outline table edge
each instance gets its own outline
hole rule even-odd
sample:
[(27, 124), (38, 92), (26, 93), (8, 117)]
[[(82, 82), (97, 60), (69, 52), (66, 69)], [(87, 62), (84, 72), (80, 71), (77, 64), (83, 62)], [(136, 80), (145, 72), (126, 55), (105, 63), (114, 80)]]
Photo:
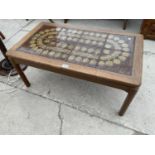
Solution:
[[(127, 35), (136, 37), (134, 53), (133, 68), (132, 74), (133, 75), (129, 76), (122, 74), (120, 74), (104, 70), (103, 71), (98, 69), (95, 69), (99, 71), (98, 72), (97, 74), (100, 78), (107, 79), (107, 77), (105, 75), (114, 77), (111, 80), (113, 81), (122, 83), (126, 85), (136, 86), (140, 86), (141, 84), (142, 68), (142, 64), (143, 46), (143, 36), (140, 34), (130, 33), (121, 31), (111, 30), (107, 30), (100, 28), (99, 28), (96, 30), (93, 29), (95, 28), (85, 27), (85, 28), (80, 26), (80, 28), (78, 25), (78, 29), (82, 29), (83, 30), (100, 32), (116, 34), (123, 35)], [(57, 26), (67, 27), (72, 28), (76, 28), (77, 30), (77, 26), (70, 25), (66, 24), (62, 24), (52, 23), (42, 22), (39, 24), (34, 28), (25, 36), (17, 43), (14, 46), (8, 50), (7, 55), (8, 57), (12, 57), (18, 59), (20, 59), (19, 54), (17, 54), (17, 53), (21, 53), (20, 52), (15, 50), (19, 47), (32, 35), (39, 29), (44, 25)], [(81, 67), (89, 70), (91, 68), (89, 67), (76, 64), (67, 63), (71, 65), (73, 66), (75, 65), (81, 68)], [(36, 59), (40, 58), (44, 59), (44, 57), (39, 56), (35, 56)], [(138, 63), (134, 60), (137, 59), (140, 57), (140, 62)], [(13, 53), (16, 51), (17, 56), (16, 57)], [(45, 58), (46, 60), (46, 61), (50, 58)], [(28, 53), (22, 53), (23, 55)], [(56, 60), (52, 59), (50, 60), (54, 61)], [(66, 63), (67, 62), (62, 61), (64, 63)], [(141, 46), (138, 44), (142, 44)], [(118, 80), (119, 78), (122, 80)], [(111, 79), (109, 78), (108, 78), (109, 80)], [(55, 66), (50, 66), (53, 67)], [(91, 70), (93, 69), (92, 67)], [(32, 56), (31, 54), (30, 56)], [(57, 59), (56, 61), (58, 61)], [(116, 78), (117, 80), (115, 80)], [(21, 54), (20, 55), (21, 57)]]

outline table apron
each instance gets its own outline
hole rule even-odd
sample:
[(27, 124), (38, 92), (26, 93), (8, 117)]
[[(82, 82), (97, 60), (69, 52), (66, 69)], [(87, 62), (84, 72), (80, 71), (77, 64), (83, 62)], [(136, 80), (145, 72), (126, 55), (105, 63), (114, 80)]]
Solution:
[(96, 83), (101, 84), (114, 88), (120, 89), (125, 91), (128, 92), (132, 89), (137, 89), (137, 87), (135, 86), (126, 85), (119, 82), (114, 81), (98, 77), (94, 75), (91, 75), (91, 76), (87, 74), (82, 73), (75, 71), (71, 70), (73, 71), (63, 68), (58, 68), (50, 66), (45, 64), (41, 64), (26, 60), (10, 57), (8, 58), (11, 59), (17, 64), (25, 64), (29, 66), (36, 67), (34, 68), (42, 69), (50, 71), (57, 73), (58, 73), (72, 77), (73, 77), (84, 80)]

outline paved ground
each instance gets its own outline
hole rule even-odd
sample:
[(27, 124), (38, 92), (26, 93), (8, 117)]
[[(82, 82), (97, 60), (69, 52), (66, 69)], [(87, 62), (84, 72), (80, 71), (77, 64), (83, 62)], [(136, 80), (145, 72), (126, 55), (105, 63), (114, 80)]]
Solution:
[[(155, 134), (155, 65), (155, 41), (145, 40), (144, 49), (143, 81), (142, 87), (141, 88), (124, 117), (119, 117), (117, 113), (126, 95), (126, 93), (120, 90), (115, 89), (85, 81), (37, 69), (30, 67), (26, 70), (26, 74), (31, 82), (32, 86), (30, 88), (26, 88), (23, 83), (18, 77), (14, 77), (8, 80), (8, 77), (0, 77), (0, 134)], [(37, 24), (42, 21), (48, 21), (46, 20), (31, 20), (27, 21), (23, 20), (0, 20), (0, 29), (6, 36), (5, 44), (9, 48), (17, 42)], [(69, 20), (69, 24), (97, 27), (102, 28), (122, 29), (122, 20)], [(139, 32), (141, 20), (130, 20), (126, 31), (135, 32)], [(56, 22), (63, 22), (63, 20), (53, 20)], [(0, 55), (0, 59), (2, 59), (2, 55)]]

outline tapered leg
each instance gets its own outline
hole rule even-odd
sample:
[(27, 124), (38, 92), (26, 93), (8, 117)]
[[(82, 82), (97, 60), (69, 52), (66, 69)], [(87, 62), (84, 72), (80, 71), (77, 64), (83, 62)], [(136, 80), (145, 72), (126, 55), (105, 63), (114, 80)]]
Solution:
[(68, 19), (64, 19), (64, 23), (67, 23)]
[(13, 66), (16, 70), (17, 72), (20, 76), (23, 81), (27, 87), (30, 87), (30, 84), (27, 78), (24, 73), (21, 69), (19, 64), (16, 64), (14, 60), (10, 59), (11, 62)]
[(122, 116), (123, 116), (126, 111), (128, 107), (132, 101), (138, 90), (138, 88), (134, 88), (136, 89), (130, 89), (128, 92), (128, 94), (119, 112), (119, 115)]
[(129, 19), (125, 19), (123, 25), (123, 30), (125, 30), (127, 26), (128, 20)]
[(52, 23), (53, 23), (55, 22), (51, 19), (47, 19)]

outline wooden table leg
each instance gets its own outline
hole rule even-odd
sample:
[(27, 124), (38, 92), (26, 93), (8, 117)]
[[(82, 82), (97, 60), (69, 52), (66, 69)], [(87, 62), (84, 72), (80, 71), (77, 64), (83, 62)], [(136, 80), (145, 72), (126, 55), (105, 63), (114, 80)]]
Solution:
[(16, 70), (17, 72), (20, 76), (23, 81), (27, 87), (30, 87), (30, 84), (27, 78), (24, 73), (21, 69), (19, 64), (16, 64), (14, 60), (12, 59), (10, 59), (11, 62), (13, 66)]
[(127, 26), (128, 23), (128, 19), (125, 19), (123, 23), (123, 30), (125, 30)]
[(64, 23), (67, 23), (68, 19), (64, 19)]
[(128, 107), (132, 101), (138, 90), (138, 88), (133, 88), (135, 89), (130, 89), (128, 92), (128, 94), (119, 112), (119, 115), (122, 116), (123, 116), (126, 111)]
[(53, 23), (55, 22), (51, 19), (47, 19), (52, 23)]

